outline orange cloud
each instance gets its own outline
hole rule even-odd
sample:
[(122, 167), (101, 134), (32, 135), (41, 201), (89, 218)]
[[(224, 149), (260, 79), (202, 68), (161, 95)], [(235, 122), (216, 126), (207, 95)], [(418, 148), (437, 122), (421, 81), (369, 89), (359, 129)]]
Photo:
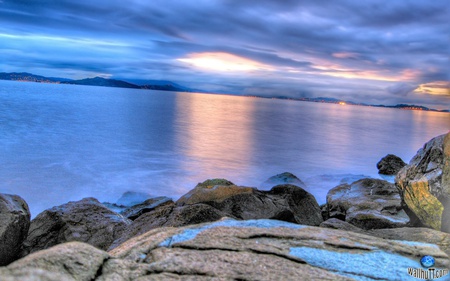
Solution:
[(337, 53), (333, 53), (332, 56), (337, 58), (341, 58), (345, 59), (350, 58), (359, 58), (360, 55), (358, 53), (350, 52), (339, 52)]
[(413, 91), (415, 92), (424, 94), (439, 95), (450, 95), (450, 82), (448, 81), (432, 81), (434, 82), (425, 83), (420, 85)]

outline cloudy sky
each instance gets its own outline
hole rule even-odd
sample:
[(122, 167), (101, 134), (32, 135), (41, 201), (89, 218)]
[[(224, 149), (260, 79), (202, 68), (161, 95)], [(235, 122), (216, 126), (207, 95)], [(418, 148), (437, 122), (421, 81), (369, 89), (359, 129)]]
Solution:
[(91, 1), (69, 0), (0, 0), (0, 72), (26, 71), (41, 75), (71, 78), (82, 78), (98, 76), (123, 79), (161, 79), (174, 81), (186, 86), (213, 92), (238, 94), (279, 95), (298, 97), (333, 97), (360, 102), (392, 104), (401, 103), (414, 103), (442, 109), (450, 109), (449, 70), (450, 38), (450, 10), (447, 0), (422, 1), (418, 0), (375, 1), (371, 0), (360, 1), (348, 0), (332, 1), (310, 0), (163, 0), (101, 0)]

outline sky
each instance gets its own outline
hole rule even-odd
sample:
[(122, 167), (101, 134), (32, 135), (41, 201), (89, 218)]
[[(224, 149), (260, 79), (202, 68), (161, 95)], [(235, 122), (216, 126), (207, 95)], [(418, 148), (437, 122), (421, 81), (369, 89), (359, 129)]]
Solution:
[(191, 88), (217, 93), (299, 97), (330, 97), (357, 102), (380, 104), (414, 103), (440, 109), (450, 109), (450, 9), (447, 0), (356, 1), (352, 0), (327, 1), (317, 0), (163, 0), (101, 0), (91, 1), (69, 0), (0, 0), (0, 72), (29, 72), (40, 75), (77, 79), (97, 76), (143, 82), (147, 80), (169, 80)]

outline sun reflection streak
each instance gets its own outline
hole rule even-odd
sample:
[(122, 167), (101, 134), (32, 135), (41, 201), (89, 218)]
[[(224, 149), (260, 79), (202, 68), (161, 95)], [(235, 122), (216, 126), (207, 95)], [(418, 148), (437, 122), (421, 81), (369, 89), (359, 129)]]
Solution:
[[(196, 159), (196, 162), (185, 162), (183, 169), (190, 172), (197, 182), (213, 177), (229, 177), (230, 180), (240, 174), (246, 174), (241, 170), (249, 165), (253, 152), (254, 102), (250, 99), (216, 95), (190, 94), (189, 96), (181, 95), (177, 98), (177, 125), (184, 128), (179, 132), (185, 132), (185, 136), (180, 134), (178, 142), (188, 159)], [(231, 109), (228, 99), (236, 101)]]

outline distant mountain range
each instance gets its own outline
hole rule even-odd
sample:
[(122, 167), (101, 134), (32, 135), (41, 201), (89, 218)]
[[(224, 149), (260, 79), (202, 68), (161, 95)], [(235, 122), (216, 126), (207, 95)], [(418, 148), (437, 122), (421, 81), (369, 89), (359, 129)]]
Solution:
[[(206, 92), (200, 90), (187, 88), (171, 81), (161, 80), (150, 80), (151, 84), (140, 85), (120, 80), (112, 79), (108, 79), (100, 77), (88, 78), (79, 80), (75, 80), (63, 78), (46, 77), (23, 72), (24, 73), (8, 73), (0, 72), (0, 80), (7, 80), (33, 82), (44, 83), (50, 83), (67, 84), (112, 87), (156, 90), (184, 92)], [(394, 105), (378, 105), (362, 103), (358, 103), (325, 97), (309, 98), (308, 97), (296, 98), (281, 96), (248, 96), (250, 97), (283, 99), (301, 101), (326, 103), (330, 103), (344, 105), (351, 105), (377, 107), (392, 108), (411, 110), (418, 110), (442, 112), (450, 112), (450, 110), (440, 110), (432, 109), (419, 105), (400, 104)], [(139, 82), (144, 80), (135, 80)]]
[(79, 80), (75, 80), (63, 78), (46, 77), (24, 72), (22, 73), (6, 73), (2, 72), (0, 75), (0, 80), (24, 81), (28, 82), (49, 83), (67, 84), (82, 85), (97, 86), (110, 87), (131, 88), (138, 89), (146, 89), (168, 91), (189, 92), (193, 92), (194, 90), (177, 84), (169, 81), (161, 81), (153, 80), (151, 84), (142, 85), (138, 85), (120, 80), (112, 79), (108, 79), (100, 77), (88, 78)]
[(313, 102), (324, 103), (328, 103), (344, 105), (348, 105), (363, 106), (374, 107), (391, 108), (409, 110), (422, 110), (426, 111), (445, 112), (450, 112), (450, 110), (440, 110), (434, 109), (419, 105), (402, 104), (392, 105), (371, 104), (361, 103), (356, 103), (351, 101), (347, 101), (334, 98), (323, 97), (309, 98), (308, 97), (296, 98), (281, 96), (272, 97), (260, 96), (252, 96), (252, 97), (263, 98), (270, 98), (283, 99), (301, 101)]

